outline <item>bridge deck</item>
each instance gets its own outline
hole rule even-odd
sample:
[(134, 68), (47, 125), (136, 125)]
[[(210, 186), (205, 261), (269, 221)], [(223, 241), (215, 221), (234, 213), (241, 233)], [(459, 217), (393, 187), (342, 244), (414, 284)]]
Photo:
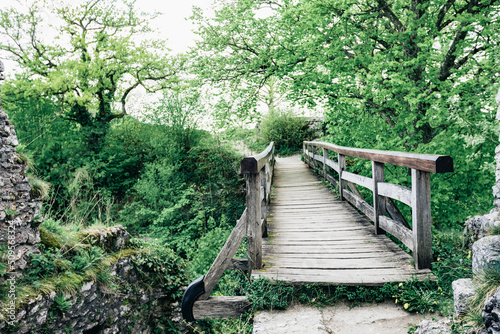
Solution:
[(411, 262), (411, 257), (384, 235), (375, 235), (373, 226), (369, 219), (359, 213), (345, 201), (341, 201), (327, 189), (298, 156), (278, 159), (275, 169), (273, 196), (268, 217), (268, 237), (263, 240), (263, 250), (264, 268), (253, 272), (254, 277), (259, 275), (292, 283), (311, 283), (353, 285), (381, 285), (388, 282), (404, 281), (416, 275), (420, 279), (428, 279), (433, 277), (429, 269), (416, 272)]

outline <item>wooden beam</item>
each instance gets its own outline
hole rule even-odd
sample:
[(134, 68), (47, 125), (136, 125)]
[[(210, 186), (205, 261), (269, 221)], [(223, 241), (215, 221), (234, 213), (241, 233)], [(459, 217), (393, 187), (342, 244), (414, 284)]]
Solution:
[(260, 154), (244, 158), (241, 163), (240, 170), (242, 174), (254, 174), (258, 173), (264, 166), (267, 163), (272, 159), (274, 151), (274, 142), (271, 142), (265, 150)]
[(414, 246), (413, 240), (412, 231), (404, 226), (398, 222), (394, 220), (384, 216), (380, 216), (379, 221), (380, 227), (386, 231), (394, 236), (404, 244), (410, 249), (413, 250)]
[(246, 174), (247, 196), (247, 229), (248, 251), (248, 257), (250, 261), (250, 266), (249, 270), (258, 269), (262, 268), (262, 238), (261, 215), (262, 214), (261, 207), (261, 191), (260, 173), (255, 174)]
[(208, 299), (214, 287), (228, 266), (231, 262), (246, 234), (247, 220), (247, 208), (240, 218), (227, 240), (208, 272), (205, 276), (204, 281), (205, 293), (198, 298), (200, 299)]
[(199, 300), (194, 303), (193, 312), (195, 319), (214, 318), (238, 318), (250, 308), (251, 304), (246, 296), (215, 296), (210, 298), (207, 300)]
[(391, 198), (386, 198), (386, 209), (392, 219), (403, 225), (405, 227), (411, 230), (411, 226), (409, 224), (396, 205)]
[(416, 269), (420, 269), (431, 268), (432, 258), (431, 218), (431, 210), (430, 174), (427, 172), (423, 172), (412, 168), (412, 219), (413, 239), (414, 247), (413, 252)]
[(385, 216), (386, 212), (385, 198), (379, 194), (379, 186), (384, 180), (384, 164), (376, 161), (372, 161), (373, 197), (374, 221), (375, 234), (384, 234), (383, 230), (380, 228), (379, 219), (380, 216)]
[(307, 144), (328, 149), (343, 155), (365, 159), (382, 163), (388, 163), (393, 165), (406, 167), (423, 171), (435, 173), (453, 172), (453, 161), (451, 157), (443, 155), (423, 154), (401, 152), (364, 149), (345, 147), (323, 142), (304, 142)]
[(379, 195), (387, 197), (398, 200), (407, 205), (412, 207), (411, 198), (411, 189), (403, 186), (389, 183), (379, 182), (378, 185), (378, 191)]

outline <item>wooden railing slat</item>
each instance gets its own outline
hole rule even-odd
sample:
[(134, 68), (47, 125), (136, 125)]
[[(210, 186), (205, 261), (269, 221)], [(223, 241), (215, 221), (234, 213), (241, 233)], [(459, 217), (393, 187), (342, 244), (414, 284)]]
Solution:
[(453, 161), (451, 157), (443, 155), (423, 154), (389, 151), (385, 151), (369, 149), (362, 149), (338, 146), (330, 143), (320, 142), (305, 142), (305, 143), (330, 150), (346, 156), (355, 157), (383, 163), (388, 163), (393, 165), (417, 169), (423, 171), (435, 173), (453, 172)]
[(326, 165), (330, 167), (336, 171), (338, 174), (339, 170), (339, 165), (337, 163), (330, 159), (326, 159), (325, 161)]
[(373, 183), (372, 179), (364, 176), (352, 173), (345, 171), (343, 171), (342, 175), (342, 179), (343, 179), (362, 186), (371, 190), (373, 190)]
[(218, 281), (232, 260), (245, 236), (247, 229), (247, 210), (246, 208), (233, 230), (209, 270), (204, 279), (205, 293), (197, 299), (209, 299), (210, 294)]
[(346, 199), (358, 209), (364, 213), (367, 217), (373, 221), (375, 219), (373, 207), (371, 206), (365, 201), (361, 198), (355, 195), (349, 191), (344, 189), (344, 195), (345, 199)]
[(378, 191), (379, 195), (387, 197), (398, 200), (404, 203), (409, 206), (412, 206), (411, 191), (409, 188), (399, 185), (388, 183), (378, 182)]
[(411, 227), (396, 205), (391, 198), (386, 198), (386, 209), (389, 214), (393, 220), (394, 220), (406, 227), (406, 228), (411, 229)]
[(412, 231), (396, 221), (385, 216), (379, 216), (379, 224), (381, 228), (391, 234), (397, 238), (410, 249), (413, 250), (414, 248), (414, 244), (413, 240)]
[[(441, 173), (453, 171), (453, 162), (451, 157), (442, 155), (422, 154), (341, 147), (330, 143), (304, 141), (303, 145), (305, 160), (309, 166), (314, 168), (321, 162), (323, 169), (323, 177), (338, 188), (341, 200), (345, 199), (367, 215), (375, 224), (375, 234), (384, 233), (384, 229), (398, 238), (413, 251), (416, 269), (429, 269), (432, 261), (431, 236), (430, 190), (430, 173)], [(412, 168), (412, 189), (405, 187), (384, 182), (384, 163)], [(366, 177), (346, 171), (346, 156), (372, 160), (372, 178)], [(412, 229), (393, 201), (394, 199), (412, 207)], [(357, 184), (371, 190), (373, 194), (373, 208), (365, 201), (356, 187)], [(338, 164), (331, 160), (328, 151), (336, 152), (338, 156)], [(327, 165), (338, 173), (338, 180), (328, 173)], [(321, 148), (322, 156), (314, 153)], [(392, 218), (385, 217), (387, 212)], [(347, 186), (351, 191), (347, 190)]]

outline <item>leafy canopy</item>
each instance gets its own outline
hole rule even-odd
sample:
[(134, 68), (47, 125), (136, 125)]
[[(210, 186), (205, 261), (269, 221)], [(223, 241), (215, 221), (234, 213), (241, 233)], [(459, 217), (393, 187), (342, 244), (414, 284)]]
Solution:
[[(0, 10), (0, 51), (10, 59), (17, 61), (23, 71), (23, 75), (7, 82), (2, 89), (2, 95), (15, 100), (30, 96), (41, 96), (48, 97), (58, 102), (61, 114), (80, 125), (90, 150), (98, 150), (112, 120), (126, 115), (126, 102), (129, 95), (135, 88), (142, 86), (150, 93), (170, 86), (177, 80), (175, 67), (179, 59), (168, 58), (165, 42), (150, 39), (147, 33), (151, 32), (147, 22), (157, 15), (139, 12), (134, 6), (134, 1), (124, 0), (111, 1), (99, 0), (88, 0), (74, 4), (63, 2), (47, 2), (42, 5), (37, 1), (24, 10), (9, 8)], [(46, 18), (47, 14), (50, 18), (51, 25)]]
[(213, 19), (207, 19), (199, 8), (192, 18), (198, 23), (201, 40), (198, 45), (196, 63), (198, 74), (208, 82), (229, 82), (259, 88), (275, 77), (287, 99), (313, 106), (320, 102), (326, 106), (325, 119), (328, 123), (329, 139), (339, 145), (367, 148), (420, 152), (451, 155), (455, 161), (456, 172), (452, 175), (435, 175), (433, 183), (433, 212), (445, 213), (434, 218), (439, 221), (457, 221), (487, 209), (491, 202), (491, 186), (494, 180), (493, 153), (498, 140), (494, 118), (494, 96), (498, 79), (500, 37), (499, 2), (491, 0), (439, 0), (435, 1), (413, 0), (321, 0), (315, 1), (293, 0), (239, 0), (220, 4)]

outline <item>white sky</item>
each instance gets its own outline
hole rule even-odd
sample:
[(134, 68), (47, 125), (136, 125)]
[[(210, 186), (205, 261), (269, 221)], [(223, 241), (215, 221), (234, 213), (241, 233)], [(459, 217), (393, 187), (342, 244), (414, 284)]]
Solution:
[(189, 46), (194, 46), (194, 42), (196, 35), (192, 32), (195, 28), (188, 19), (192, 14), (192, 7), (197, 6), (205, 10), (209, 9), (213, 0), (137, 0), (136, 4), (136, 8), (146, 12), (162, 12), (163, 14), (151, 23), (151, 27), (158, 28), (158, 39), (167, 39), (169, 48), (172, 50), (172, 53), (180, 53), (186, 51)]

